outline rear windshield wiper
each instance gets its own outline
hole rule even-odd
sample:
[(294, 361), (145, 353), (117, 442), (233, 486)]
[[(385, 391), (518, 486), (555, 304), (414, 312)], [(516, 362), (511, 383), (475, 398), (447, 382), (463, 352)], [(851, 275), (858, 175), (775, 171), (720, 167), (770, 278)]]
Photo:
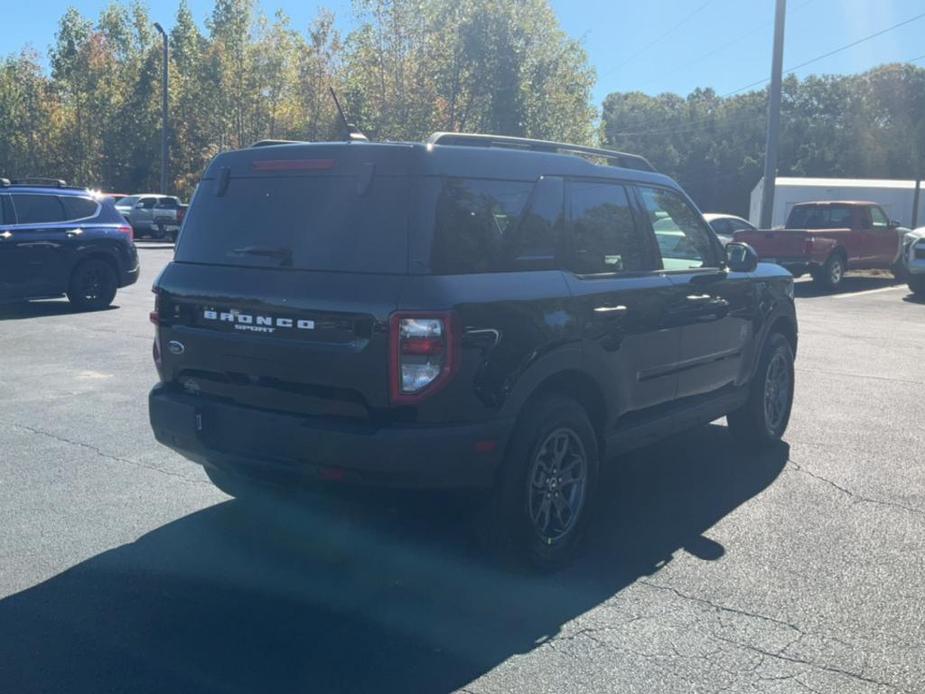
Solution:
[(281, 266), (292, 266), (292, 250), (288, 248), (278, 248), (255, 246), (247, 246), (239, 248), (233, 249), (228, 254), (239, 255), (250, 255), (274, 258), (279, 258)]

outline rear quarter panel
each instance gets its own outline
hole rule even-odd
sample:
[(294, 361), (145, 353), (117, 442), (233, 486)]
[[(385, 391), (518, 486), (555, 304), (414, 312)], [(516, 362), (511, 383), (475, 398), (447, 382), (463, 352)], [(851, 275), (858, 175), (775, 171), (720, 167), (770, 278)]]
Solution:
[(454, 310), (460, 318), (461, 348), (459, 371), (443, 391), (436, 393), (419, 406), (418, 422), (469, 421), (501, 417), (515, 417), (521, 405), (545, 378), (565, 370), (582, 368), (579, 317), (572, 311), (568, 287), (561, 270), (522, 273), (490, 273), (466, 275), (411, 276), (406, 279), (399, 310)]

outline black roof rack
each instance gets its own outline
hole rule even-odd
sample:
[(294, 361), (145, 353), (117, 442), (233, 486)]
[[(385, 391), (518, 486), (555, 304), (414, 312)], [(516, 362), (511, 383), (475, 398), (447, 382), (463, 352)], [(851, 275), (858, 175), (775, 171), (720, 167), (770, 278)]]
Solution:
[(67, 187), (67, 182), (62, 179), (43, 177), (25, 177), (12, 180), (12, 185), (29, 185), (50, 186), (62, 188)]
[(566, 143), (509, 136), (447, 132), (436, 132), (427, 140), (427, 144), (485, 147), (498, 147), (552, 153), (574, 154), (605, 159), (620, 167), (654, 172), (655, 168), (642, 156), (633, 154)]
[(254, 142), (250, 147), (252, 148), (288, 144), (306, 144), (306, 141), (287, 140), (271, 139), (265, 139)]

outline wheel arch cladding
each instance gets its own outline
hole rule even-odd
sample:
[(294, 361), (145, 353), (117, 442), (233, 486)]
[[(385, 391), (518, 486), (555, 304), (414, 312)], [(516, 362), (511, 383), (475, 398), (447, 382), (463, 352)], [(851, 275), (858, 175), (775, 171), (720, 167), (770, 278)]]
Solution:
[(604, 438), (604, 424), (606, 420), (606, 401), (600, 387), (590, 375), (583, 371), (570, 369), (559, 372), (546, 378), (536, 387), (527, 400), (525, 407), (531, 402), (547, 395), (560, 395), (571, 398), (583, 407), (595, 431), (598, 441), (599, 452), (603, 452)]
[(795, 357), (797, 352), (798, 340), (798, 335), (796, 325), (790, 317), (786, 316), (778, 316), (771, 324), (767, 334), (767, 340), (772, 335), (776, 333), (782, 334), (788, 341)]

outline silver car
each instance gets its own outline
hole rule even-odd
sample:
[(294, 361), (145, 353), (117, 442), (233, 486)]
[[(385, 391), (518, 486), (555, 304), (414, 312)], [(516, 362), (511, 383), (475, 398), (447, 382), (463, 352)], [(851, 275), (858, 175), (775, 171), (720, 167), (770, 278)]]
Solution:
[(920, 227), (908, 233), (903, 237), (902, 258), (907, 274), (907, 282), (912, 292), (918, 295), (925, 295), (925, 227)]
[(158, 237), (163, 235), (163, 227), (156, 224), (157, 217), (167, 215), (169, 210), (175, 211), (181, 204), (177, 197), (154, 194), (138, 194), (123, 198), (116, 203), (116, 208), (131, 225), (138, 236), (147, 235)]
[(704, 213), (704, 219), (711, 227), (721, 242), (725, 245), (731, 241), (735, 232), (742, 230), (756, 231), (756, 229), (751, 223), (744, 219), (734, 215), (719, 213)]

